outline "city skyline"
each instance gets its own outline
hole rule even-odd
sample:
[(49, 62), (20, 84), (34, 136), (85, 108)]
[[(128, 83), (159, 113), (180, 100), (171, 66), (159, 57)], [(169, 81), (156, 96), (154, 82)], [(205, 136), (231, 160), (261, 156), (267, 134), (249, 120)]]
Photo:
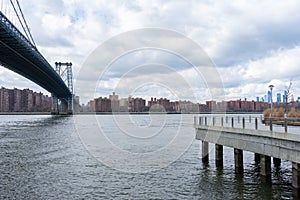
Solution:
[[(103, 112), (107, 113), (108, 112), (155, 112), (180, 113), (188, 113), (211, 112), (261, 112), (265, 110), (270, 107), (270, 103), (262, 101), (250, 101), (246, 99), (241, 99), (225, 101), (219, 101), (209, 100), (204, 103), (181, 100), (173, 101), (164, 97), (156, 98), (158, 97), (152, 97), (149, 99), (145, 99), (142, 97), (136, 97), (130, 96), (126, 98), (119, 98), (119, 95), (114, 92), (108, 96), (102, 97), (104, 96), (96, 97), (89, 101), (86, 105), (82, 105), (82, 111), (87, 112), (95, 112), (99, 113)], [(281, 102), (277, 102), (276, 106), (281, 106)], [(297, 103), (297, 107), (299, 107), (298, 102)]]
[[(74, 68), (75, 82), (89, 86), (89, 77), (93, 81), (92, 73), (86, 75), (86, 79), (76, 79), (77, 75), (91, 52), (104, 42), (117, 35), (132, 30), (148, 27), (156, 27), (173, 30), (196, 42), (214, 63), (223, 86), (220, 90), (204, 91), (205, 87), (201, 84), (191, 85), (191, 92), (184, 93), (187, 88), (180, 88), (170, 73), (165, 76), (144, 71), (137, 71), (127, 80), (129, 85), (134, 83), (141, 75), (170, 80), (170, 85), (179, 90), (186, 99), (203, 101), (209, 97), (210, 93), (214, 93), (225, 99), (236, 99), (241, 98), (254, 99), (258, 96), (264, 96), (269, 84), (275, 85), (274, 94), (284, 91), (290, 80), (293, 80), (293, 87), (294, 93), (299, 93), (300, 77), (299, 68), (300, 38), (299, 30), (295, 28), (300, 20), (300, 16), (297, 9), (300, 5), (298, 1), (278, 2), (265, 1), (256, 3), (246, 2), (216, 2), (174, 1), (170, 2), (158, 1), (151, 2), (137, 1), (111, 2), (103, 1), (91, 2), (81, 1), (30, 1), (19, 0), (39, 50), (53, 66), (56, 61), (72, 61)], [(192, 66), (173, 55), (167, 53), (148, 50), (134, 53), (127, 57), (120, 58), (110, 69), (109, 73), (101, 83), (103, 87), (95, 88), (93, 87), (81, 94), (75, 94), (82, 97), (82, 102), (87, 102), (89, 96), (103, 96), (113, 91), (125, 74), (138, 64), (158, 63), (171, 67), (178, 75), (190, 80), (196, 79), (193, 75)], [(1, 78), (0, 84), (6, 87), (29, 88), (48, 94), (38, 86), (6, 69), (0, 67)], [(158, 95), (170, 98), (172, 92), (163, 87), (157, 87), (153, 89), (153, 86), (139, 89), (138, 93), (145, 94), (152, 90), (156, 91)], [(154, 66), (154, 72), (161, 72), (158, 66)], [(179, 9), (182, 14), (179, 20), (177, 14)], [(185, 49), (192, 55), (194, 49)], [(192, 93), (196, 94), (194, 96), (188, 95)], [(6, 10), (3, 6), (0, 10)], [(98, 81), (100, 77), (96, 77)]]

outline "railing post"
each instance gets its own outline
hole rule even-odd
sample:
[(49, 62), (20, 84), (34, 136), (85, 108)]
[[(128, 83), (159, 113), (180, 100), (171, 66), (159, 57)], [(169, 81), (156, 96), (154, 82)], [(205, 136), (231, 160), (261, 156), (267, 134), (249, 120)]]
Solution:
[(226, 123), (228, 123), (228, 116), (226, 116)]
[(287, 118), (285, 117), (284, 119), (284, 123), (285, 133), (287, 133)]
[(207, 124), (207, 117), (205, 115), (205, 127)]
[(256, 116), (255, 121), (255, 130), (259, 129), (258, 128), (258, 120)]
[(270, 131), (273, 131), (272, 118), (271, 116), (270, 119)]
[(199, 117), (199, 125), (202, 125), (202, 117)]
[(242, 120), (242, 124), (244, 130), (245, 128), (245, 118), (243, 117)]
[(223, 127), (224, 121), (223, 117), (221, 117), (221, 127)]
[(234, 117), (232, 117), (232, 123), (231, 121), (232, 125), (232, 128), (234, 128)]
[(213, 115), (213, 126), (215, 126), (215, 117)]

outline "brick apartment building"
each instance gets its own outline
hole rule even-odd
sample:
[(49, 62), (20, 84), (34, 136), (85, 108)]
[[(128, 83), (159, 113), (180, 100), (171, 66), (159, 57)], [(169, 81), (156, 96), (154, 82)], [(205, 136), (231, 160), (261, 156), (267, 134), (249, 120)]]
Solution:
[(270, 104), (265, 102), (259, 102), (243, 100), (239, 99), (240, 100), (234, 100), (218, 102), (214, 101), (206, 101), (206, 104), (208, 111), (217, 111), (236, 112), (261, 112), (270, 107)]
[(47, 112), (51, 110), (52, 100), (52, 98), (42, 93), (33, 92), (32, 90), (26, 89), (21, 90), (16, 88), (12, 89), (9, 89), (2, 87), (0, 89), (0, 112)]

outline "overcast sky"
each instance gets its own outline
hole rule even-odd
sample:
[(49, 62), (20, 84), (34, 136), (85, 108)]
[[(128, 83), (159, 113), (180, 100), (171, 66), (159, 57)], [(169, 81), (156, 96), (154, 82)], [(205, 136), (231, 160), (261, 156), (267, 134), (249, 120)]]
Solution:
[[(150, 1), (146, 0), (111, 1), (89, 0), (20, 0), (21, 6), (39, 50), (52, 66), (57, 61), (73, 63), (76, 88), (84, 103), (97, 96), (107, 96), (113, 91), (120, 93), (123, 98), (129, 95), (144, 97), (166, 97), (174, 100), (181, 99), (203, 102), (212, 99), (235, 99), (246, 98), (253, 101), (257, 96), (264, 96), (267, 92), (269, 84), (275, 85), (274, 93), (282, 92), (292, 79), (294, 97), (300, 96), (300, 11), (300, 1), (296, 0), (276, 1), (230, 1), (217, 1), (205, 0), (201, 1), (163, 0)], [(47, 92), (29, 81), (3, 68), (0, 68), (0, 85), (5, 87), (30, 88), (37, 91)], [(145, 28), (157, 28), (161, 30), (155, 37), (150, 29), (141, 36), (139, 31)], [(3, 5), (2, 12), (6, 9)], [(218, 85), (212, 84), (219, 81)]]

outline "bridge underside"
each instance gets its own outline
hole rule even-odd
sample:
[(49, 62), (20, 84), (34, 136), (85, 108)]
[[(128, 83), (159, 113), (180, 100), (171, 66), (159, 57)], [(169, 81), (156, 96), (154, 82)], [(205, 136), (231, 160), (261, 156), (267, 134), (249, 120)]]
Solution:
[(73, 112), (72, 99), (72, 92), (62, 79), (60, 75), (56, 72), (46, 60), (25, 36), (8, 20), (4, 14), (0, 10), (0, 65), (1, 65), (23, 76), (37, 84), (45, 89), (51, 93), (54, 100), (52, 112), (56, 114), (60, 113), (58, 108), (58, 99), (62, 100), (61, 101), (61, 105), (65, 108), (59, 109), (65, 111), (69, 114)]
[(1, 21), (0, 22), (0, 64), (9, 69), (25, 77), (39, 85), (54, 95), (58, 98), (62, 99), (66, 99), (72, 97), (72, 95), (69, 89), (61, 78), (51, 66), (32, 44), (18, 31), (4, 15), (0, 12)]

